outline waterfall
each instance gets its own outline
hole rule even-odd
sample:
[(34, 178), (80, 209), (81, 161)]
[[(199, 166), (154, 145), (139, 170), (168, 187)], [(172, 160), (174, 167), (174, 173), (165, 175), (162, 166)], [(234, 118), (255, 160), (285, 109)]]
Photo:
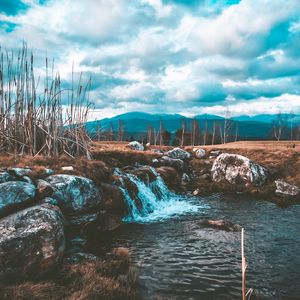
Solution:
[[(144, 182), (136, 176), (129, 173), (125, 173), (116, 168), (114, 174), (118, 176), (121, 185), (120, 187), (123, 193), (128, 209), (128, 215), (123, 218), (123, 221), (128, 223), (132, 222), (143, 223), (154, 222), (160, 220), (164, 220), (172, 216), (198, 210), (198, 206), (194, 205), (188, 201), (186, 196), (179, 195), (170, 191), (159, 174), (152, 167), (151, 170), (155, 176), (155, 180), (151, 182)], [(137, 194), (132, 195), (126, 186), (125, 180), (130, 181), (137, 189)]]

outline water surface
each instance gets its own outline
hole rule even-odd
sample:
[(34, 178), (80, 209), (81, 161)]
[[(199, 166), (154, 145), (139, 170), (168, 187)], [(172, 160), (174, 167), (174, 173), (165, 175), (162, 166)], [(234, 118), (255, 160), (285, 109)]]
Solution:
[[(140, 290), (144, 299), (206, 299), (240, 299), (241, 288), (240, 232), (227, 232), (203, 227), (199, 222), (204, 219), (226, 219), (239, 224), (245, 228), (245, 250), (248, 263), (248, 269), (247, 286), (255, 289), (260, 299), (300, 299), (300, 206), (291, 206), (287, 208), (279, 208), (275, 204), (253, 199), (247, 199), (243, 196), (237, 197), (224, 197), (216, 195), (211, 197), (201, 198), (186, 197), (179, 199), (175, 199), (176, 206), (171, 207), (172, 201), (167, 205), (159, 206), (153, 213), (152, 217), (142, 219), (139, 223), (125, 224), (112, 242), (114, 246), (127, 246), (130, 250), (132, 261), (140, 266)], [(190, 209), (184, 209), (187, 204)]]

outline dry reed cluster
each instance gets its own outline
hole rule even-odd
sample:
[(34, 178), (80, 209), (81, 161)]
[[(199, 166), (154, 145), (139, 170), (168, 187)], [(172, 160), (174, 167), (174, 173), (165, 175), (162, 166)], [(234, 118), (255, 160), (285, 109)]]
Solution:
[(90, 140), (85, 130), (85, 123), (87, 119), (90, 106), (89, 98), (90, 80), (85, 84), (82, 83), (82, 74), (80, 74), (78, 82), (74, 84), (74, 66), (72, 69), (72, 82), (70, 88), (63, 88), (59, 73), (54, 73), (54, 59), (50, 68), (48, 58), (45, 59), (45, 70), (44, 87), (40, 86), (41, 78), (35, 76), (33, 52), (29, 53), (25, 43), (23, 46), (17, 53), (0, 48), (0, 152), (5, 153), (19, 155), (28, 154), (34, 156), (40, 154), (51, 156), (55, 156), (64, 153), (72, 157), (85, 155), (90, 159), (89, 144)]

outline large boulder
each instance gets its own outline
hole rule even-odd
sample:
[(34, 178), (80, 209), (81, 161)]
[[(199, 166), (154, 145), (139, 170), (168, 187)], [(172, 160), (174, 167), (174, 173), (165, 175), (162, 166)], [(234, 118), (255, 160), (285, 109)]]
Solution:
[(103, 196), (101, 188), (97, 187), (93, 181), (87, 178), (79, 176), (70, 175), (62, 174), (57, 175), (53, 175), (46, 178), (45, 180), (51, 184), (53, 191), (52, 198), (56, 199), (64, 214), (68, 218), (69, 216), (80, 215), (93, 212), (97, 212), (101, 205), (102, 204)]
[(299, 197), (300, 199), (300, 188), (294, 185), (292, 185), (281, 180), (276, 180), (278, 181), (275, 181), (276, 186), (276, 190), (275, 192), (278, 196), (290, 198), (294, 198)]
[(0, 220), (0, 266), (0, 281), (14, 281), (27, 279), (38, 278), (50, 272), (59, 262), (63, 255), (65, 247), (64, 225), (62, 213), (57, 206), (45, 205), (39, 206), (34, 206), (18, 212)]
[(134, 141), (130, 142), (127, 146), (129, 148), (133, 150), (142, 151), (144, 151), (144, 146), (140, 143), (136, 141)]
[(36, 192), (36, 188), (33, 184), (25, 182), (19, 181), (11, 181), (4, 183), (0, 184), (0, 218), (18, 209), (23, 208), (31, 203), (34, 199)]
[(175, 148), (167, 152), (167, 156), (173, 159), (179, 159), (185, 161), (189, 160), (191, 158), (191, 154), (188, 152), (180, 148)]
[(225, 180), (232, 184), (237, 184), (250, 183), (256, 186), (262, 185), (266, 181), (268, 177), (268, 173), (267, 169), (263, 167), (251, 160), (246, 157), (239, 155), (233, 154), (223, 153), (216, 158), (211, 169), (213, 181), (218, 182)]

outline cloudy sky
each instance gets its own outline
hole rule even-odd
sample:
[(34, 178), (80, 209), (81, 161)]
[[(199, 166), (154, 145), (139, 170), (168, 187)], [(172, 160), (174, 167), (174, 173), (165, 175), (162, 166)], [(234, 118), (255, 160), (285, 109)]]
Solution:
[(231, 115), (288, 112), (300, 113), (300, 0), (121, 0), (0, 0), (0, 45), (7, 48), (18, 48), (24, 40), (37, 56), (36, 64), (37, 70), (42, 69), (42, 59), (46, 54), (55, 58), (56, 64), (65, 82), (69, 81), (73, 61), (75, 65), (75, 70), (84, 72), (86, 78), (92, 77), (91, 98), (96, 108), (92, 118), (108, 117), (129, 111), (143, 111), (153, 113), (179, 113), (189, 116), (202, 113), (211, 113), (222, 115), (229, 110)]

